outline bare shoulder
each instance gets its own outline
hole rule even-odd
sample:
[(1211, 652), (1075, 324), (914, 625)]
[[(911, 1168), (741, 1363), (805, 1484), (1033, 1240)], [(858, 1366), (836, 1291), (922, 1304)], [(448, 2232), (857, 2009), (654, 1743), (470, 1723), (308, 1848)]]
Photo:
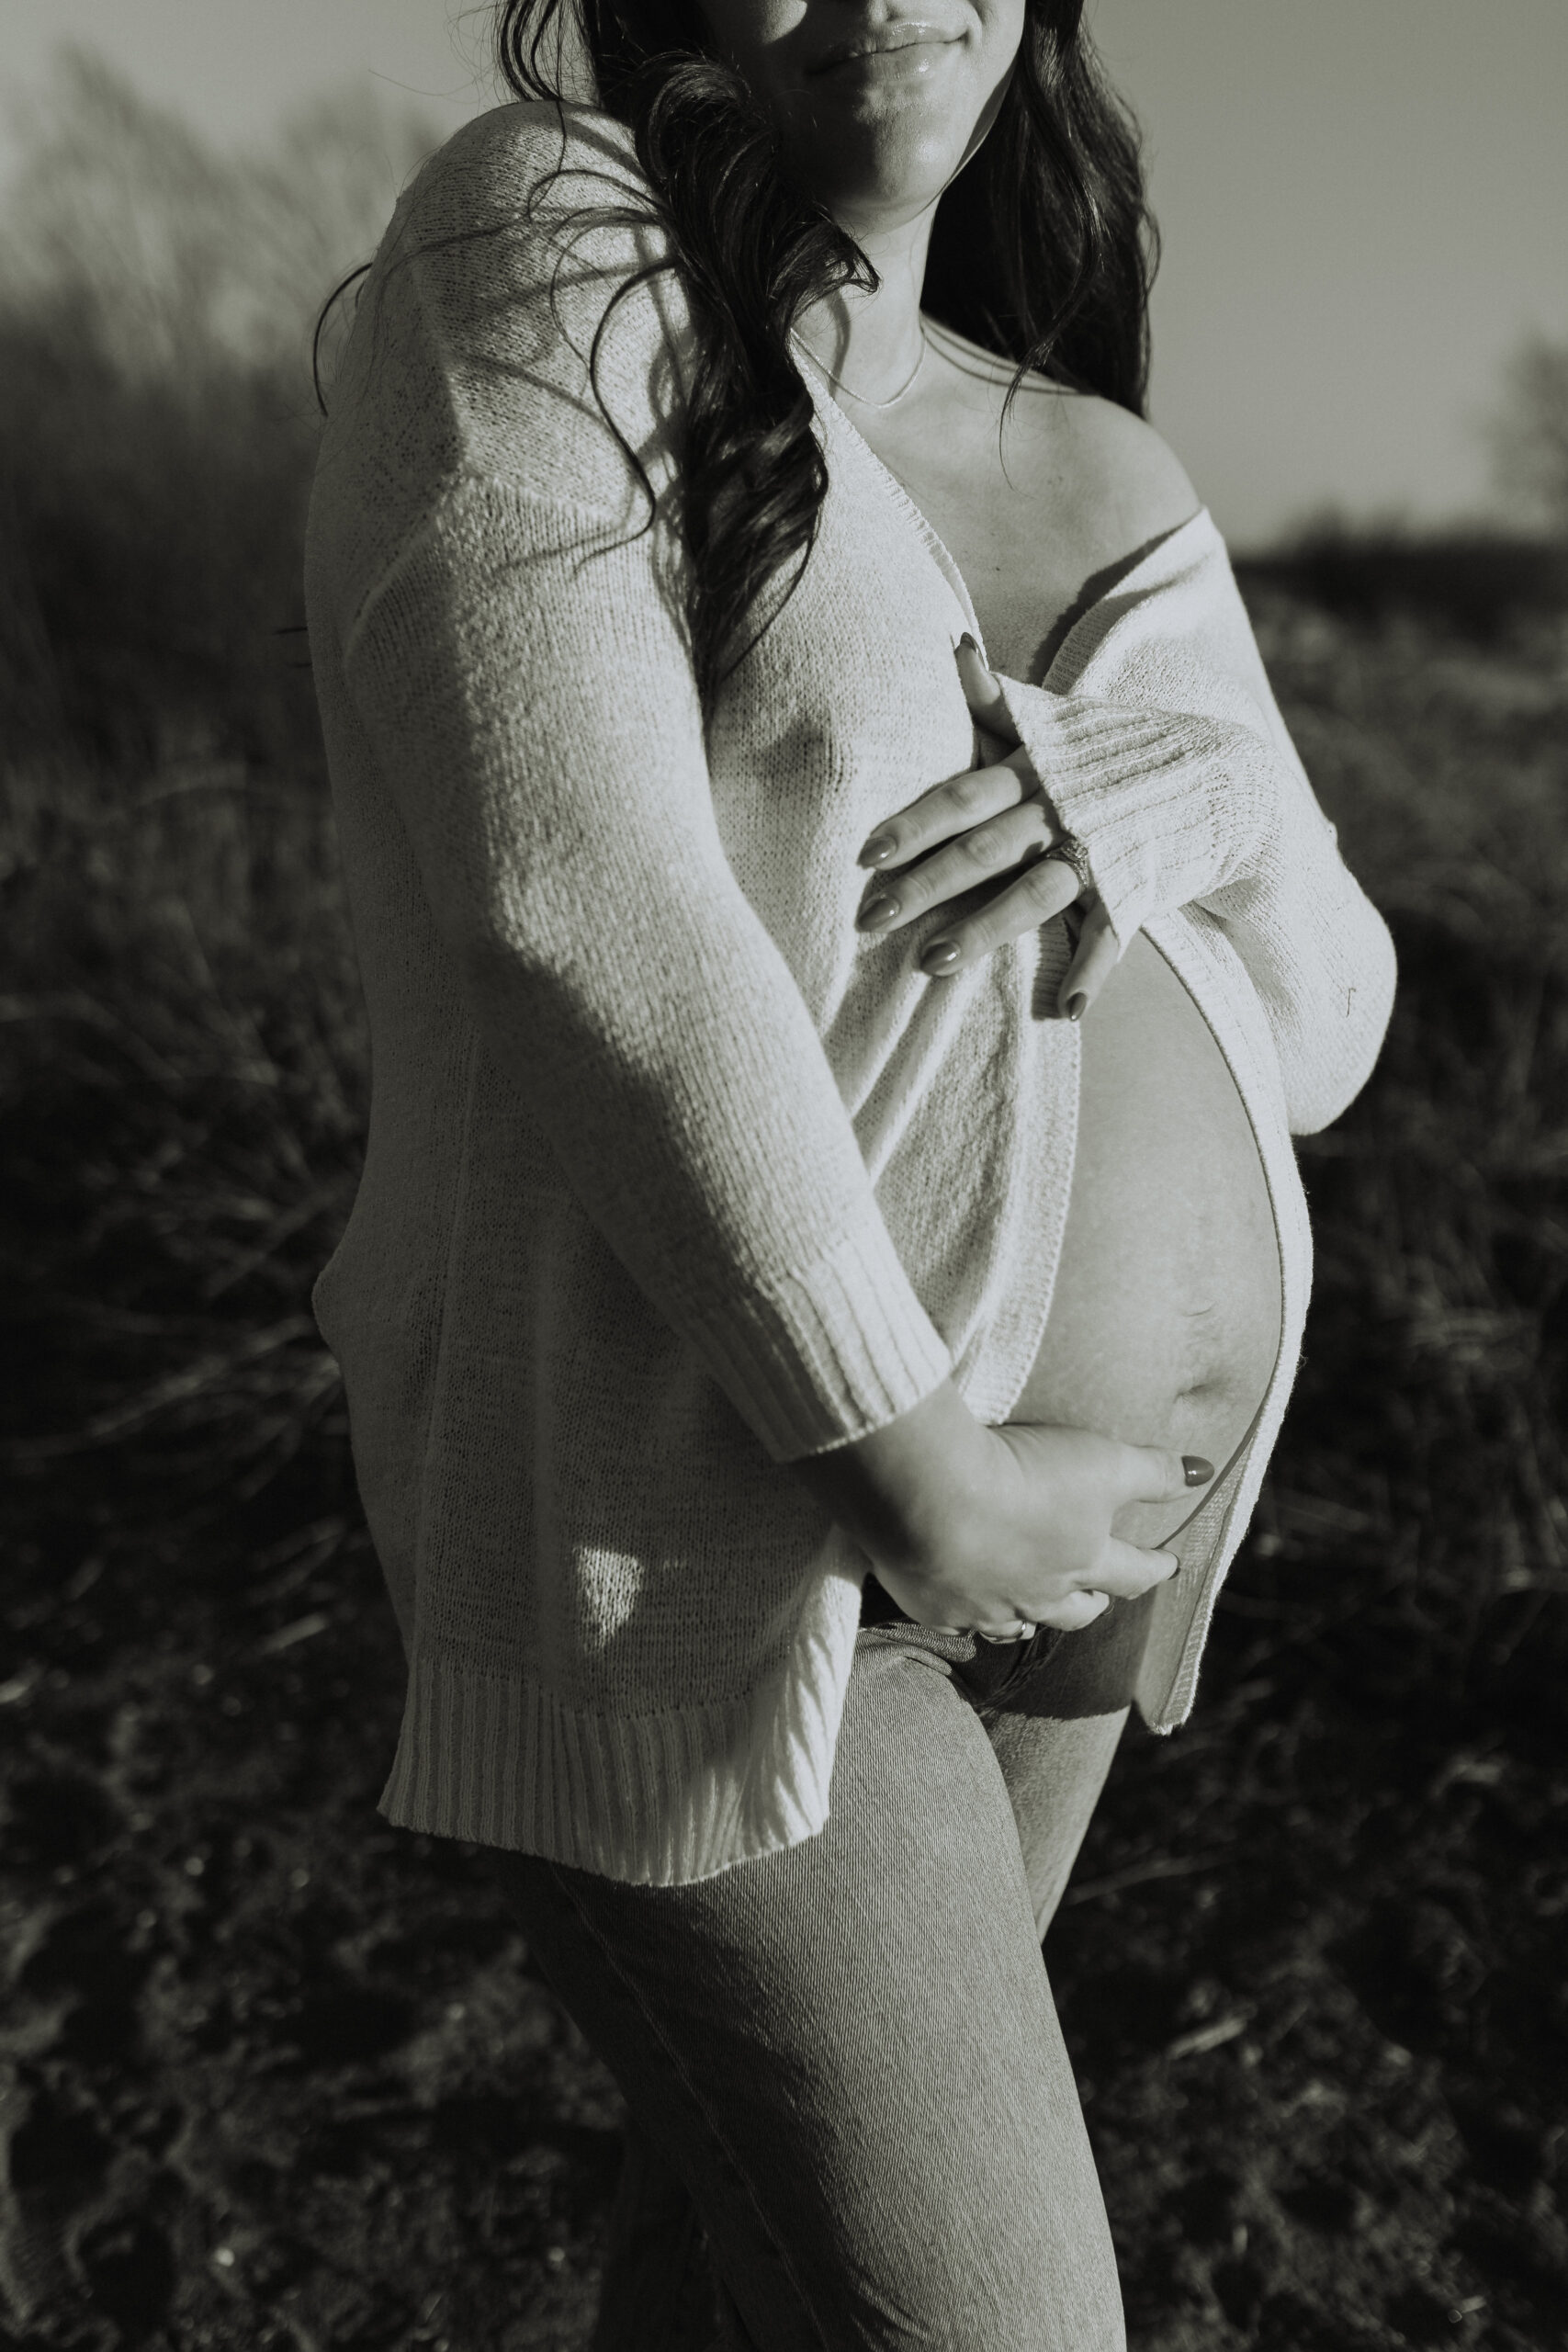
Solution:
[(940, 424), (955, 426), (954, 440), (999, 450), (1008, 488), (1070, 543), (1086, 571), (1171, 532), (1201, 512), (1201, 502), (1181, 462), (1150, 424), (1107, 398), (1074, 390), (1037, 374), (1024, 375), (1002, 424), (1003, 405), (1014, 374), (1011, 363), (938, 322), (928, 321), (928, 334), (947, 364), (942, 381), (953, 405)]
[(1064, 393), (1053, 387), (1046, 394), (1060, 455), (1066, 458), (1074, 492), (1125, 547), (1137, 546), (1176, 529), (1200, 511), (1201, 502), (1183, 465), (1157, 431), (1145, 420), (1110, 401), (1090, 394)]

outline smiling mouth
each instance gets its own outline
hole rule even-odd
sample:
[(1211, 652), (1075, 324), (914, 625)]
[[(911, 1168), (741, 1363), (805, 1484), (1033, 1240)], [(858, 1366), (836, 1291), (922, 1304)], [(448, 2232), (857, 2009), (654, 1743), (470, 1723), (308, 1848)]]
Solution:
[(962, 36), (920, 20), (901, 20), (865, 29), (835, 45), (809, 72), (819, 74), (845, 63), (919, 46), (949, 45)]

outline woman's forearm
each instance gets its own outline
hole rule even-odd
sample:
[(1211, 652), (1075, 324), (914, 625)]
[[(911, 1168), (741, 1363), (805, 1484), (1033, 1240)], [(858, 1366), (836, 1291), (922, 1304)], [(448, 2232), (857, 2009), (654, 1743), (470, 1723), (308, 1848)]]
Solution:
[(960, 1531), (971, 1521), (987, 1481), (990, 1432), (976, 1420), (952, 1381), (948, 1379), (914, 1408), (863, 1437), (793, 1462), (792, 1469), (873, 1563), (910, 1571), (953, 1555)]

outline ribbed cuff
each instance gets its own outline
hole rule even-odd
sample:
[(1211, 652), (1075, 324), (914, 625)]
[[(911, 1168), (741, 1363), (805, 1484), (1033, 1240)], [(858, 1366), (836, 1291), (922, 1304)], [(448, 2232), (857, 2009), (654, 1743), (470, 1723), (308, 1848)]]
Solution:
[(1264, 840), (1273, 802), (1271, 752), (1264, 742), (1243, 729), (1194, 717), (1131, 708), (1074, 695), (1062, 695), (1003, 677), (998, 682), (1022, 744), (1062, 824), (1084, 842), (1094, 884), (1122, 949), (1149, 917), (1198, 900), (1239, 873)]
[(952, 1373), (952, 1354), (912, 1288), (879, 1215), (851, 1229), (835, 1247), (807, 1270), (687, 1327), (689, 1336), (774, 1461), (785, 1462), (829, 1450), (886, 1424), (921, 1401)]

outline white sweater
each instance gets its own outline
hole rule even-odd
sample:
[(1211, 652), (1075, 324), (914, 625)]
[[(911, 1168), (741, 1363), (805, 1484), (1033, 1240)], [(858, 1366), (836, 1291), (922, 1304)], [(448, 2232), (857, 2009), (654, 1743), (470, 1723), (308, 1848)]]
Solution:
[[(1008, 1417), (1045, 1327), (1073, 1171), (1079, 1033), (1049, 1012), (1067, 950), (1060, 921), (951, 980), (926, 980), (915, 960), (940, 915), (888, 940), (856, 933), (857, 848), (876, 820), (974, 758), (953, 648), (976, 619), (952, 560), (832, 401), (813, 390), (831, 482), (805, 580), (703, 726), (682, 632), (680, 545), (599, 415), (581, 358), (614, 292), (661, 243), (633, 219), (567, 226), (585, 204), (647, 207), (628, 134), (602, 114), (569, 108), (570, 176), (550, 188), (564, 118), (541, 105), (502, 108), (459, 132), (401, 201), (360, 305), (315, 482), (307, 565), (310, 639), (374, 1050), (368, 1157), (349, 1227), (315, 1292), (320, 1325), (344, 1367), (358, 1480), (409, 1657), (407, 1713), (382, 1811), (406, 1826), (533, 1851), (629, 1881), (686, 1882), (821, 1828), (865, 1564), (784, 1464), (886, 1423), (952, 1375), (981, 1419)], [(1297, 1359), (1310, 1277), (1307, 1217), (1288, 1136), (1335, 1118), (1369, 1074), (1393, 995), (1388, 935), (1343, 865), (1275, 709), (1216, 530), (1201, 515), (1167, 541), (1074, 628), (1043, 688), (1005, 684), (1019, 731), (1124, 937), (1143, 926), (1210, 1020), (1250, 1114), (1276, 1211), (1283, 1272), (1283, 1342), (1249, 1449), (1203, 1510), (1207, 1539), (1160, 1598), (1138, 1698), (1161, 1728), (1187, 1713), (1215, 1588), (1250, 1513)], [(665, 273), (609, 311), (600, 381), (658, 493), (670, 485), (685, 342), (679, 290)]]

